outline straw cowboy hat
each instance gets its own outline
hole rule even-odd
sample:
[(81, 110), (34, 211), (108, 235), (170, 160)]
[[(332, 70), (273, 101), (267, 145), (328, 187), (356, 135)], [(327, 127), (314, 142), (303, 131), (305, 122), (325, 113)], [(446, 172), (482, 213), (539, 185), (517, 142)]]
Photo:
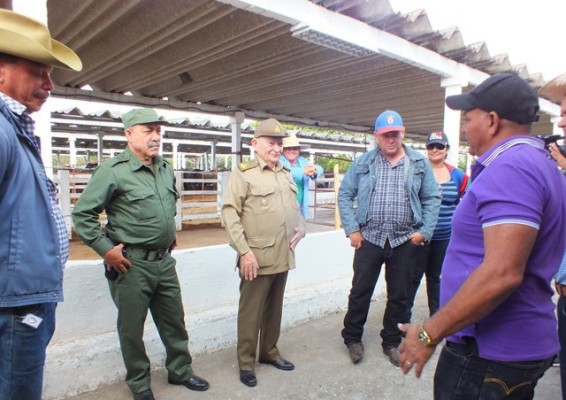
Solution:
[(283, 148), (295, 147), (299, 147), (300, 150), (304, 150), (310, 148), (310, 145), (301, 145), (296, 135), (294, 134), (290, 134), (290, 135), (284, 138), (283, 141)]
[(555, 102), (560, 102), (565, 95), (566, 97), (566, 73), (565, 73), (551, 80), (542, 87), (539, 92), (540, 96), (546, 97)]
[(0, 9), (0, 52), (55, 67), (78, 71), (82, 70), (82, 62), (75, 52), (61, 43), (51, 38), (48, 28), (40, 22), (25, 16), (6, 9)]

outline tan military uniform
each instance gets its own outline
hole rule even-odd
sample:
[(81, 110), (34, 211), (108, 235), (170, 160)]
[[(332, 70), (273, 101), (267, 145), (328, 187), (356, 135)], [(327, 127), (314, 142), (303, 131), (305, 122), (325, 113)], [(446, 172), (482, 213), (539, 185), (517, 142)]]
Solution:
[(259, 358), (265, 360), (275, 360), (279, 355), (276, 345), (279, 337), (284, 289), (288, 270), (295, 267), (295, 259), (294, 252), (290, 250), (290, 242), (295, 233), (295, 228), (305, 229), (305, 223), (301, 216), (296, 194), (297, 188), (288, 171), (279, 162), (275, 171), (269, 168), (263, 160), (259, 159), (242, 164), (232, 172), (222, 208), (222, 214), (226, 228), (230, 238), (230, 245), (235, 249), (239, 256), (251, 250), (257, 258), (259, 266), (258, 278), (251, 281), (241, 279), (238, 321), (238, 360), (241, 370), (253, 370), (258, 339), (261, 332)]

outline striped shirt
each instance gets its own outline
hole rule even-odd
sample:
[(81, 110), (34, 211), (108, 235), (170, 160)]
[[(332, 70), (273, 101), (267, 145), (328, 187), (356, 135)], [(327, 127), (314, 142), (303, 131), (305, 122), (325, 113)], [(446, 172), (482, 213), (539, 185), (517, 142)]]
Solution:
[(388, 239), (392, 249), (406, 242), (412, 233), (413, 215), (410, 205), (410, 200), (405, 188), (405, 156), (395, 165), (391, 165), (388, 160), (380, 154), (376, 159), (376, 181), (373, 193), (368, 208), (368, 223), (361, 227), (361, 232), (364, 239), (375, 245), (383, 248)]
[(457, 186), (453, 180), (450, 180), (439, 185), (439, 189), (441, 194), (441, 203), (439, 211), (438, 221), (431, 240), (446, 240), (450, 239), (452, 224), (452, 218), (455, 210), (459, 195)]
[[(54, 182), (47, 177), (41, 157), (39, 157), (39, 162), (41, 170), (41, 177), (44, 178), (44, 183), (49, 195), (51, 207), (60, 247), (61, 263), (63, 268), (68, 258), (69, 252), (69, 239), (63, 215), (58, 205), (58, 191)], [(38, 137), (34, 135), (35, 125), (34, 121), (27, 112), (25, 106), (1, 92), (0, 93), (0, 98), (19, 121), (26, 135), (39, 155), (41, 154)]]

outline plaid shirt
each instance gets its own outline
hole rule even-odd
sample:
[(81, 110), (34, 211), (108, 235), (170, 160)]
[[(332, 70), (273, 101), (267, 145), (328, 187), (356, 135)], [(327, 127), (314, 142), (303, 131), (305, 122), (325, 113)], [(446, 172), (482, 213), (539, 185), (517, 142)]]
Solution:
[(405, 156), (396, 165), (392, 165), (380, 153), (376, 160), (376, 184), (368, 208), (368, 223), (361, 227), (362, 236), (371, 243), (384, 248), (387, 239), (393, 249), (405, 242), (412, 233), (413, 216), (408, 195), (405, 188)]
[(0, 93), (0, 98), (18, 119), (25, 132), (26, 136), (30, 140), (38, 154), (42, 170), (41, 175), (44, 179), (47, 191), (48, 191), (54, 220), (58, 237), (58, 241), (60, 246), (61, 263), (63, 267), (68, 259), (69, 251), (69, 239), (63, 215), (58, 205), (58, 190), (54, 182), (47, 177), (41, 158), (41, 152), (38, 137), (33, 134), (35, 127), (34, 121), (26, 111), (25, 106), (1, 92)]

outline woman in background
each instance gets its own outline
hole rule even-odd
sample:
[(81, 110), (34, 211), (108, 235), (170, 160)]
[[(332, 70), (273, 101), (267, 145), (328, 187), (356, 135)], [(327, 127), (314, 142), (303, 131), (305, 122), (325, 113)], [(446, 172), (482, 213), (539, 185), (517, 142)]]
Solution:
[(426, 259), (424, 271), (418, 271), (409, 292), (409, 310), (412, 309), (415, 297), (423, 275), (424, 274), (426, 278), (429, 314), (434, 314), (439, 308), (440, 281), (442, 265), (451, 234), (452, 219), (456, 206), (464, 194), (469, 182), (469, 177), (461, 170), (445, 162), (449, 149), (448, 137), (442, 132), (432, 132), (427, 139), (426, 146), (428, 158), (433, 170), (441, 196), (441, 203), (438, 220), (431, 241), (425, 248)]
[(304, 157), (300, 157), (300, 151), (310, 147), (307, 145), (300, 145), (298, 138), (293, 133), (283, 139), (283, 152), (280, 160), (284, 167), (289, 169), (298, 189), (297, 196), (298, 201), (301, 207), (301, 214), (306, 220), (309, 215), (309, 180), (315, 180), (318, 176), (322, 176), (323, 172), (322, 168), (318, 165), (313, 165)]

